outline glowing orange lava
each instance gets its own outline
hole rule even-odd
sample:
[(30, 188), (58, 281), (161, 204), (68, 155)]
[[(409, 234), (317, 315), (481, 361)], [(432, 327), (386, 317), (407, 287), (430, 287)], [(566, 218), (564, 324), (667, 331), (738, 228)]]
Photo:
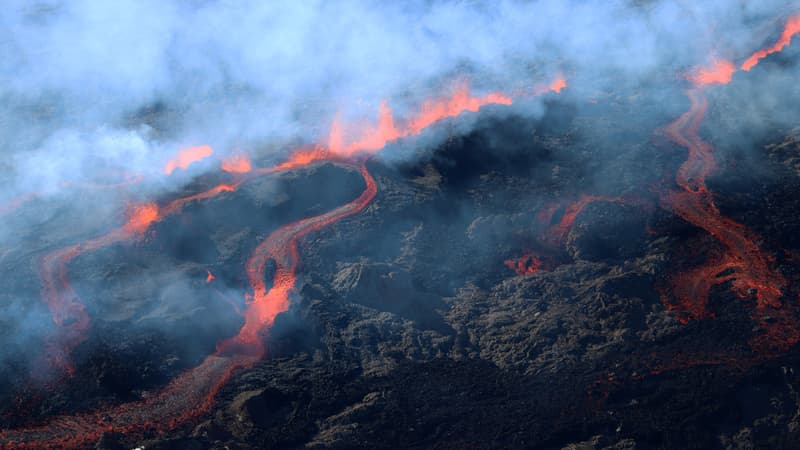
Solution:
[(542, 268), (543, 262), (533, 254), (527, 254), (520, 257), (511, 259), (504, 261), (504, 264), (518, 275), (531, 275), (539, 272)]
[(618, 198), (614, 198), (602, 196), (583, 194), (577, 200), (566, 207), (559, 223), (551, 227), (548, 233), (548, 240), (552, 242), (562, 242), (567, 233), (574, 224), (577, 217), (584, 208), (592, 202), (603, 201), (615, 202), (622, 201)]
[(715, 59), (710, 66), (697, 68), (687, 76), (688, 80), (697, 85), (720, 84), (726, 84), (730, 82), (736, 69), (735, 65), (731, 61), (725, 60)]
[(130, 210), (128, 220), (123, 227), (128, 232), (132, 234), (142, 234), (149, 228), (151, 224), (159, 219), (159, 213), (158, 206), (154, 203), (146, 203), (148, 204), (135, 205)]
[(780, 37), (776, 43), (769, 47), (760, 50), (754, 53), (743, 62), (740, 68), (745, 71), (749, 71), (758, 64), (760, 60), (771, 54), (779, 52), (791, 43), (793, 36), (800, 32), (800, 14), (789, 18)]
[(534, 95), (540, 95), (549, 92), (559, 93), (568, 86), (567, 80), (560, 74), (555, 80), (548, 85), (543, 85), (539, 86), (534, 89)]
[(470, 95), (466, 83), (459, 86), (454, 94), (448, 99), (433, 100), (424, 103), (420, 112), (408, 122), (404, 135), (413, 134), (417, 134), (423, 129), (438, 121), (448, 117), (453, 117), (465, 111), (470, 111), (475, 112), (484, 105), (493, 104), (512, 105), (512, 99), (504, 94), (496, 92), (488, 94), (482, 97), (474, 97)]
[[(397, 124), (391, 109), (385, 101), (380, 104), (377, 122), (371, 126), (360, 126), (357, 131), (352, 131), (336, 117), (333, 123), (325, 146), (311, 146), (293, 153), (287, 161), (269, 170), (287, 170), (304, 166), (314, 161), (338, 159), (351, 159), (361, 153), (375, 153), (391, 142), (399, 139), (416, 135), (429, 126), (444, 119), (456, 116), (467, 111), (476, 112), (482, 107), (490, 104), (509, 105), (513, 103), (511, 97), (498, 92), (479, 97), (471, 96), (467, 84), (458, 84), (452, 96), (424, 102), (419, 111), (406, 121)], [(560, 82), (554, 85), (560, 90)]]
[[(511, 99), (496, 93), (478, 99), (460, 92), (433, 115), (423, 106), (424, 121), (417, 121), (415, 126), (398, 131), (387, 105), (382, 105), (377, 126), (363, 131), (358, 141), (337, 147), (337, 151), (319, 146), (299, 150), (284, 163), (274, 167), (255, 170), (253, 176), (306, 166), (318, 160), (328, 160), (360, 173), (365, 183), (365, 189), (358, 198), (323, 214), (294, 222), (275, 230), (255, 250), (245, 266), (252, 291), (248, 298), (244, 324), (237, 335), (218, 343), (217, 351), (198, 366), (181, 375), (161, 391), (143, 401), (124, 404), (91, 413), (59, 417), (42, 426), (22, 429), (0, 431), (0, 444), (16, 448), (79, 447), (98, 440), (101, 434), (108, 431), (122, 432), (163, 431), (203, 414), (209, 410), (218, 391), (235, 370), (251, 366), (264, 356), (263, 335), (273, 323), (277, 315), (289, 308), (289, 296), (295, 285), (299, 260), (298, 239), (363, 210), (377, 194), (377, 183), (366, 168), (364, 159), (352, 156), (363, 152), (379, 151), (378, 144), (419, 132), (422, 123), (430, 124), (465, 110), (475, 111), (483, 105), (490, 103), (510, 104)], [(174, 200), (161, 208), (154, 204), (139, 205), (133, 208), (125, 225), (99, 238), (45, 255), (42, 271), (44, 296), (53, 310), (65, 309), (81, 319), (80, 325), (85, 328), (89, 321), (69, 284), (66, 268), (67, 262), (79, 254), (142, 233), (155, 222), (191, 201), (209, 198), (222, 192), (230, 192), (252, 177), (243, 177), (230, 184), (219, 185), (207, 191)], [(271, 288), (267, 288), (264, 276), (266, 261), (273, 259), (277, 265)], [(337, 122), (332, 128), (332, 136), (338, 127)], [(355, 145), (366, 145), (364, 150)]]
[[(576, 200), (566, 206), (558, 223), (552, 224), (556, 212), (560, 207), (559, 203), (554, 202), (547, 205), (537, 212), (536, 217), (538, 222), (545, 228), (541, 237), (541, 243), (547, 253), (558, 253), (556, 247), (562, 243), (566, 235), (573, 226), (576, 219), (581, 212), (588, 204), (599, 201), (622, 202), (622, 199), (602, 196), (583, 194)], [(529, 252), (522, 256), (504, 261), (505, 266), (512, 270), (518, 275), (531, 275), (543, 271), (552, 270), (556, 263), (554, 259), (544, 257), (537, 253)]]
[(552, 83), (549, 87), (550, 91), (557, 93), (560, 93), (562, 89), (566, 88), (567, 87), (567, 83), (566, 79), (562, 78), (558, 78), (557, 80)]
[(247, 173), (251, 171), (252, 167), (250, 160), (246, 155), (234, 155), (225, 159), (221, 163), (221, 169), (226, 172), (233, 173)]
[(179, 168), (181, 169), (185, 169), (193, 163), (209, 157), (213, 152), (212, 148), (207, 145), (201, 145), (201, 146), (185, 148), (179, 151), (175, 159), (168, 161), (164, 169), (164, 173), (169, 175)]
[(319, 146), (312, 146), (306, 148), (300, 149), (291, 154), (288, 159), (284, 162), (275, 166), (275, 167), (266, 170), (279, 171), (290, 170), (306, 166), (316, 161), (332, 159), (334, 157), (327, 148)]
[(703, 265), (677, 275), (672, 280), (672, 294), (674, 301), (664, 298), (666, 308), (676, 312), (681, 322), (713, 316), (706, 308), (711, 287), (730, 281), (733, 290), (743, 299), (756, 298), (752, 316), (763, 331), (750, 341), (754, 350), (767, 354), (786, 350), (800, 340), (799, 324), (792, 314), (780, 313), (786, 307), (781, 298), (786, 281), (781, 273), (771, 268), (772, 259), (764, 254), (758, 246), (759, 238), (744, 226), (722, 215), (716, 206), (712, 195), (706, 185), (706, 179), (716, 166), (711, 145), (701, 139), (696, 130), (706, 111), (707, 103), (701, 88), (692, 88), (687, 93), (690, 99), (690, 109), (665, 129), (665, 134), (674, 142), (688, 149), (688, 160), (681, 166), (676, 177), (676, 183), (680, 190), (664, 193), (663, 200), (676, 214), (688, 222), (707, 231), (725, 247), (725, 253), (721, 258), (711, 259)]

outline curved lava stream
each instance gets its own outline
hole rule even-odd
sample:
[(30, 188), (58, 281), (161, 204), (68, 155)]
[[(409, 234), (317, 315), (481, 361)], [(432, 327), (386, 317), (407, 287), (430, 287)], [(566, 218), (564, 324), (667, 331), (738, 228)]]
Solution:
[[(377, 125), (348, 130), (337, 119), (332, 125), (327, 146), (313, 146), (300, 149), (292, 153), (287, 161), (272, 167), (253, 169), (245, 155), (236, 154), (222, 161), (221, 169), (235, 176), (233, 182), (219, 185), (207, 191), (174, 200), (163, 206), (153, 203), (137, 205), (131, 209), (127, 223), (102, 236), (49, 253), (42, 258), (39, 264), (40, 277), (42, 281), (42, 297), (50, 310), (57, 332), (47, 340), (47, 352), (44, 357), (49, 366), (62, 369), (69, 373), (73, 371), (69, 358), (72, 350), (85, 340), (89, 318), (78, 296), (70, 284), (67, 274), (67, 264), (84, 251), (92, 251), (111, 244), (134, 239), (144, 234), (152, 224), (161, 220), (167, 215), (179, 211), (186, 203), (210, 198), (224, 192), (234, 191), (243, 183), (259, 176), (306, 166), (316, 161), (326, 160), (330, 161), (355, 160), (359, 154), (377, 152), (391, 141), (418, 134), (433, 124), (443, 119), (456, 116), (466, 111), (476, 112), (484, 106), (491, 104), (510, 105), (513, 99), (503, 93), (493, 92), (481, 97), (472, 96), (467, 85), (462, 83), (457, 85), (451, 96), (426, 101), (416, 114), (400, 125), (396, 124), (391, 110), (385, 102), (380, 105)], [(170, 160), (164, 170), (167, 174), (210, 156), (214, 152), (208, 145), (182, 149), (174, 160)], [(568, 83), (560, 76), (549, 85), (536, 86), (533, 95), (541, 95), (547, 92), (559, 93)]]
[[(690, 109), (666, 127), (665, 133), (672, 141), (688, 150), (688, 158), (681, 166), (676, 176), (676, 183), (682, 190), (665, 192), (662, 199), (679, 217), (711, 234), (724, 246), (726, 251), (722, 257), (710, 260), (700, 266), (675, 276), (672, 281), (675, 304), (665, 300), (666, 307), (677, 312), (682, 322), (712, 316), (707, 307), (709, 292), (713, 286), (730, 281), (733, 289), (741, 298), (749, 298), (755, 295), (755, 306), (751, 314), (763, 331), (751, 340), (751, 347), (757, 352), (769, 354), (786, 350), (798, 341), (797, 322), (786, 314), (777, 314), (782, 305), (781, 297), (786, 281), (782, 274), (771, 268), (772, 259), (763, 253), (759, 247), (757, 236), (741, 224), (721, 214), (706, 184), (706, 178), (717, 168), (711, 145), (700, 138), (697, 129), (706, 112), (707, 104), (702, 85), (695, 79), (696, 86), (686, 91), (690, 101)], [(719, 78), (710, 83), (720, 83)]]
[[(283, 226), (272, 233), (257, 248), (246, 264), (248, 276), (255, 291), (245, 313), (245, 324), (237, 335), (221, 343), (216, 352), (205, 359), (203, 363), (179, 376), (163, 390), (147, 399), (91, 413), (56, 418), (44, 426), (0, 432), (0, 442), (5, 446), (20, 448), (76, 447), (97, 441), (105, 431), (124, 432), (154, 430), (167, 430), (208, 411), (218, 390), (227, 381), (234, 370), (252, 365), (264, 356), (264, 348), (261, 333), (272, 325), (276, 316), (289, 307), (289, 296), (295, 285), (298, 260), (297, 240), (304, 236), (363, 210), (377, 194), (377, 184), (363, 163), (357, 166), (339, 164), (359, 171), (367, 186), (358, 198), (328, 212)], [(277, 267), (271, 289), (267, 288), (263, 276), (266, 262), (269, 258), (275, 260)]]
[[(239, 160), (230, 162), (228, 171), (235, 174), (246, 173), (231, 184), (223, 184), (204, 192), (175, 200), (162, 207), (154, 203), (139, 205), (133, 209), (126, 224), (100, 237), (50, 253), (41, 260), (43, 294), (57, 323), (66, 328), (65, 343), (72, 346), (84, 339), (81, 332), (88, 324), (88, 318), (67, 276), (67, 263), (80, 253), (141, 235), (155, 222), (160, 220), (167, 214), (180, 210), (187, 202), (209, 198), (223, 192), (230, 192), (246, 181), (260, 175), (307, 166), (316, 161), (327, 161), (359, 172), (365, 181), (365, 189), (358, 198), (331, 211), (286, 225), (274, 231), (256, 249), (245, 265), (253, 293), (248, 299), (244, 324), (237, 335), (221, 342), (214, 354), (209, 356), (198, 366), (185, 372), (161, 391), (143, 400), (104, 409), (95, 412), (56, 417), (44, 425), (18, 429), (0, 430), (0, 446), (11, 448), (78, 447), (97, 441), (104, 432), (141, 433), (148, 431), (164, 431), (203, 414), (209, 410), (218, 391), (229, 379), (234, 370), (251, 366), (264, 357), (263, 335), (273, 323), (276, 316), (288, 309), (290, 292), (294, 289), (299, 258), (297, 245), (298, 239), (363, 210), (377, 194), (377, 184), (365, 166), (366, 159), (360, 155), (374, 153), (391, 141), (416, 134), (439, 120), (457, 115), (464, 111), (475, 111), (488, 104), (511, 104), (512, 99), (498, 92), (482, 97), (472, 97), (464, 84), (449, 98), (426, 102), (419, 113), (400, 128), (396, 127), (390, 109), (383, 103), (377, 126), (371, 129), (362, 129), (358, 138), (348, 145), (344, 145), (343, 131), (338, 122), (334, 123), (327, 148), (318, 146), (297, 151), (286, 162), (270, 168), (251, 170), (249, 163)], [(277, 265), (272, 285), (269, 289), (263, 276), (268, 259), (274, 259)], [(559, 92), (567, 83), (560, 78), (537, 95), (548, 91)], [(64, 351), (55, 353), (57, 357), (64, 357)]]

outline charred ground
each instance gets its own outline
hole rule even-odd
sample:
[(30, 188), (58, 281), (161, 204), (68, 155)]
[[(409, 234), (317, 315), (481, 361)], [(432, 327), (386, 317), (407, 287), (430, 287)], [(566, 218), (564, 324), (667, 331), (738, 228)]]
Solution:
[[(660, 105), (658, 96), (608, 94), (596, 104), (580, 105), (564, 99), (551, 103), (543, 118), (511, 117), (482, 120), (476, 131), (453, 138), (413, 163), (367, 162), (380, 188), (374, 201), (360, 214), (342, 220), (300, 241), (301, 275), (290, 311), (279, 316), (269, 334), (266, 360), (240, 372), (222, 389), (211, 413), (164, 436), (104, 435), (97, 448), (124, 448), (144, 443), (146, 448), (577, 448), (791, 448), (800, 443), (800, 377), (797, 350), (765, 358), (753, 354), (747, 340), (758, 331), (748, 312), (752, 305), (722, 285), (711, 290), (710, 307), (716, 317), (681, 323), (661, 303), (670, 277), (720, 251), (714, 238), (661, 208), (659, 192), (685, 159), (686, 151), (653, 134), (685, 105)], [(74, 376), (45, 380), (46, 388), (15, 381), (2, 385), (4, 428), (144, 397), (202, 359), (220, 339), (235, 334), (243, 319), (236, 313), (248, 285), (241, 267), (260, 239), (283, 223), (323, 212), (357, 196), (364, 185), (355, 174), (329, 163), (270, 179), (249, 181), (238, 191), (193, 204), (157, 225), (143, 242), (117, 244), (79, 257), (69, 266), (76, 290), (91, 301), (89, 314), (96, 318), (89, 337), (76, 351)], [(779, 127), (746, 145), (757, 156), (745, 164), (724, 163), (709, 182), (723, 212), (758, 232), (780, 272), (796, 286), (797, 241), (797, 134)], [(531, 252), (545, 259), (544, 271), (518, 276), (503, 261)], [(39, 292), (32, 266), (13, 279), (4, 279), (6, 292)], [(55, 241), (3, 254), (2, 265), (27, 267), (26, 257), (60, 243)], [(10, 355), (2, 380), (21, 380), (12, 373), (32, 370), (27, 357)], [(568, 227), (554, 234), (575, 202), (586, 194), (599, 197), (582, 207)], [(725, 116), (710, 115), (705, 126), (717, 131)], [(32, 234), (51, 234), (55, 222), (44, 222)], [(715, 142), (724, 156), (742, 149)], [(792, 286), (783, 296), (796, 300), (798, 293)]]

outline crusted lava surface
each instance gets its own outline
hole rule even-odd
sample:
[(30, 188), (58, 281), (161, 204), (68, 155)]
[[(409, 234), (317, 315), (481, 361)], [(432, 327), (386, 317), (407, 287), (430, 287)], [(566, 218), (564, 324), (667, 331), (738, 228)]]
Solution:
[[(705, 315), (687, 320), (670, 308), (675, 279), (725, 252), (718, 240), (664, 207), (663, 194), (686, 157), (686, 149), (653, 132), (683, 112), (677, 107), (657, 106), (660, 98), (609, 93), (592, 106), (577, 108), (568, 100), (552, 100), (542, 118), (486, 116), (470, 134), (453, 137), (412, 164), (389, 163), (373, 157), (365, 164), (379, 186), (375, 199), (361, 211), (299, 239), (299, 274), (289, 310), (278, 316), (265, 339), (266, 355), (253, 365), (236, 369), (218, 392), (209, 411), (169, 429), (103, 434), (88, 447), (167, 449), (356, 448), (543, 448), (564, 449), (703, 448), (797, 448), (800, 444), (800, 353), (794, 346), (766, 354), (752, 344), (777, 317), (752, 318), (757, 293), (743, 299), (726, 280), (710, 287)], [(156, 223), (141, 241), (117, 243), (79, 256), (70, 263), (70, 278), (93, 320), (87, 337), (73, 352), (74, 369), (66, 375), (21, 377), (17, 373), (38, 373), (37, 363), (20, 355), (3, 366), (0, 417), (3, 429), (45, 423), (51, 418), (144, 399), (215, 351), (216, 344), (240, 330), (249, 280), (243, 268), (259, 241), (282, 225), (331, 210), (357, 197), (366, 188), (358, 172), (325, 161), (304, 168), (246, 182), (237, 190), (186, 205), (181, 212)], [(757, 139), (758, 160), (737, 164), (736, 145), (713, 139), (728, 128), (725, 115), (710, 113), (698, 131), (719, 148), (717, 169), (706, 181), (721, 213), (751, 230), (776, 271), (787, 280), (782, 296), (787, 305), (798, 299), (800, 148), (799, 131), (776, 129)], [(32, 256), (70, 243), (76, 234), (91, 236), (97, 230), (58, 230), (55, 217), (19, 239), (29, 245), (0, 253), (2, 268), (22, 267), (17, 277), (2, 278), (3, 291), (39, 293), (39, 282)], [(722, 92), (710, 93), (709, 111), (734, 110)], [(206, 190), (215, 180), (199, 180), (187, 190)], [(271, 281), (277, 263), (267, 260), (265, 279)], [(776, 310), (796, 321), (796, 307)], [(16, 324), (1, 324), (0, 333), (14, 334)], [(658, 95), (682, 97), (678, 88)]]

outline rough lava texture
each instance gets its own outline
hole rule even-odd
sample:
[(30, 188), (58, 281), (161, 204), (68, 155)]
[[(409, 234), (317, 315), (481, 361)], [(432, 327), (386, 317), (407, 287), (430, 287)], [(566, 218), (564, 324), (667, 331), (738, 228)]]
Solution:
[[(756, 332), (745, 303), (723, 285), (712, 289), (710, 304), (716, 317), (681, 324), (662, 302), (663, 288), (676, 267), (691, 267), (717, 246), (711, 237), (660, 208), (651, 181), (681, 165), (686, 151), (653, 141), (652, 130), (667, 122), (630, 114), (654, 99), (607, 96), (603, 114), (578, 113), (556, 103), (542, 119), (488, 119), (473, 133), (451, 139), (414, 164), (367, 163), (379, 186), (377, 198), (362, 212), (300, 240), (300, 274), (290, 310), (278, 317), (267, 338), (267, 357), (252, 368), (237, 371), (219, 393), (211, 413), (161, 436), (104, 434), (95, 448), (197, 449), (330, 448), (534, 448), (579, 450), (661, 448), (800, 448), (800, 354), (795, 350), (750, 364), (729, 364), (753, 358), (747, 339)], [(356, 174), (325, 163), (268, 180), (256, 180), (159, 223), (149, 238), (135, 244), (119, 244), (79, 257), (70, 268), (78, 290), (93, 293), (91, 316), (99, 318), (88, 341), (77, 349), (75, 377), (60, 382), (57, 395), (31, 395), (28, 404), (3, 407), (3, 424), (19, 425), (32, 418), (14, 415), (23, 406), (38, 419), (143, 398), (212, 351), (219, 338), (235, 334), (243, 321), (232, 306), (241, 305), (246, 281), (240, 267), (263, 236), (283, 223), (323, 212), (357, 196), (364, 186)], [(785, 130), (760, 144), (765, 168), (781, 175), (781, 182), (747, 190), (723, 182), (751, 172), (748, 166), (723, 165), (709, 182), (720, 199), (720, 208), (764, 237), (764, 249), (783, 249), (775, 264), (789, 278), (798, 275), (799, 235), (800, 140), (797, 130)], [(586, 193), (604, 197), (583, 207), (563, 235), (556, 237), (549, 231), (565, 216), (570, 203)], [(58, 234), (49, 241), (0, 254), (0, 264), (25, 266), (29, 255), (58, 244)], [(542, 271), (518, 276), (502, 262), (531, 251), (544, 261)], [(2, 280), (4, 290), (38, 289), (33, 268), (18, 277)], [(603, 133), (627, 136), (615, 153), (600, 148)], [(601, 167), (620, 169), (612, 175), (599, 172), (593, 154), (615, 155)], [(15, 399), (27, 386), (2, 386), (3, 399)], [(139, 284), (141, 270), (151, 272), (152, 285)], [(205, 283), (206, 270), (214, 274), (214, 282)]]

